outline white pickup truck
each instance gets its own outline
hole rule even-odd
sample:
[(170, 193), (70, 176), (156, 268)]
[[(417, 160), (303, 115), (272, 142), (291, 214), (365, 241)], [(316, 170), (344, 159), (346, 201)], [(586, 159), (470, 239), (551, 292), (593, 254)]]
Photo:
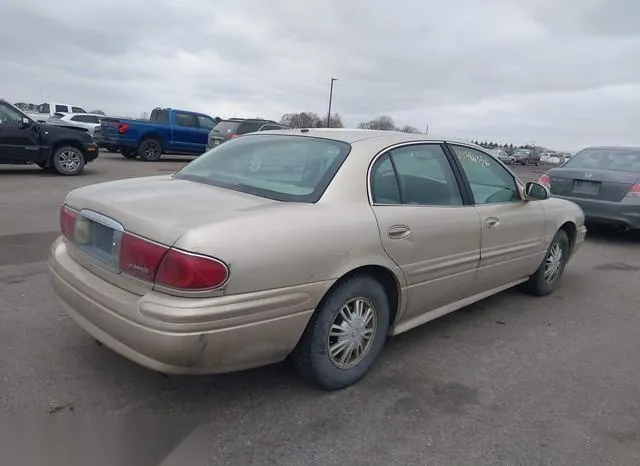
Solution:
[(60, 113), (64, 114), (69, 113), (87, 113), (84, 109), (78, 106), (67, 104), (51, 102), (46, 102), (39, 105), (37, 112), (24, 112), (28, 115), (35, 120), (40, 122), (48, 120), (51, 117), (56, 113)]

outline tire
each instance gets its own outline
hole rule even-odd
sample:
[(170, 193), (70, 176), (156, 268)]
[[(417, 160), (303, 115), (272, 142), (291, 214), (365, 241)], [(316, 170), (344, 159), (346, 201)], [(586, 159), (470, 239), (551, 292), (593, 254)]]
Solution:
[(158, 161), (162, 156), (162, 147), (161, 142), (154, 138), (148, 138), (143, 140), (138, 149), (138, 154), (143, 161), (149, 161), (147, 162)]
[(52, 157), (52, 165), (58, 174), (66, 176), (72, 176), (77, 175), (83, 171), (85, 164), (84, 156), (80, 150), (72, 146), (63, 146), (55, 151)]
[[(336, 285), (323, 299), (310, 320), (300, 341), (291, 356), (294, 367), (304, 379), (327, 390), (338, 390), (356, 383), (368, 373), (383, 348), (388, 335), (390, 311), (388, 298), (383, 286), (369, 275), (356, 275)], [(350, 335), (346, 328), (351, 329), (344, 317), (353, 318), (357, 326), (365, 332), (360, 333), (360, 346), (350, 348), (350, 343), (344, 343), (336, 349), (343, 348), (332, 357), (329, 350), (332, 345), (339, 345), (341, 338), (336, 335), (331, 335), (332, 326), (343, 326), (344, 330), (340, 331), (340, 336), (346, 337), (342, 342), (348, 342)], [(348, 349), (361, 348), (362, 354), (358, 357)], [(368, 321), (359, 318), (357, 312), (367, 317), (369, 310), (372, 314)], [(368, 341), (365, 334), (371, 332)], [(343, 355), (346, 360), (341, 362)]]
[(122, 156), (128, 159), (134, 159), (138, 157), (138, 153), (134, 150), (128, 149), (123, 149), (120, 151)]
[[(563, 230), (559, 230), (552, 241), (546, 254), (544, 259), (535, 274), (530, 277), (528, 281), (524, 283), (523, 288), (526, 292), (535, 296), (544, 296), (550, 294), (558, 287), (570, 255), (570, 245), (567, 233)], [(556, 271), (551, 280), (546, 279), (547, 264), (551, 265), (552, 256), (556, 255), (560, 250), (560, 256), (558, 260)]]

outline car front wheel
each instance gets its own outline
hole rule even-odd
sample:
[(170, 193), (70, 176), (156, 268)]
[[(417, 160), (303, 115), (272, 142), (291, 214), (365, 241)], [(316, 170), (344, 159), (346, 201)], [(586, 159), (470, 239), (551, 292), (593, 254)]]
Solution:
[(294, 366), (303, 378), (328, 390), (337, 390), (354, 384), (366, 375), (382, 350), (388, 333), (390, 311), (388, 298), (384, 289), (380, 283), (368, 275), (355, 275), (336, 285), (324, 298), (312, 317), (299, 343), (292, 355)]
[(84, 156), (80, 150), (71, 146), (65, 146), (56, 150), (52, 157), (53, 166), (58, 174), (68, 176), (78, 175), (83, 169), (85, 165)]
[(533, 295), (538, 296), (544, 296), (553, 292), (558, 286), (566, 265), (569, 259), (570, 251), (570, 243), (567, 233), (563, 230), (559, 230), (551, 243), (543, 261), (534, 275), (530, 277), (528, 281), (524, 283), (524, 290)]

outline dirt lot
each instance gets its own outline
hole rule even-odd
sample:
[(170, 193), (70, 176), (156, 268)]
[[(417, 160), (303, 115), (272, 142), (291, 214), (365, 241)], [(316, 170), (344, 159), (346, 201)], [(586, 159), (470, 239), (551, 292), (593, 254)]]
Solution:
[[(67, 178), (46, 174), (36, 167), (0, 168), (0, 411), (5, 414), (62, 416), (114, 415), (113, 419), (155, 416), (155, 427), (187, 421), (192, 424), (170, 441), (160, 441), (144, 449), (169, 448), (183, 436), (189, 437), (173, 454), (177, 464), (187, 464), (188, 455), (205, 452), (211, 464), (306, 464), (399, 465), (422, 464), (453, 465), (503, 464), (640, 465), (640, 312), (640, 238), (604, 230), (592, 231), (579, 255), (570, 263), (561, 289), (551, 297), (533, 298), (516, 291), (506, 292), (392, 339), (374, 371), (358, 385), (337, 393), (323, 393), (302, 383), (284, 364), (230, 375), (206, 377), (166, 377), (141, 368), (98, 345), (60, 311), (47, 279), (45, 262), (49, 245), (58, 232), (58, 207), (70, 189), (116, 178), (172, 173), (190, 159), (179, 158), (153, 163), (126, 160), (117, 154), (103, 154), (81, 177)], [(515, 168), (524, 180), (536, 179), (545, 169)], [(139, 430), (132, 438), (142, 442)], [(102, 449), (112, 448), (104, 438)]]

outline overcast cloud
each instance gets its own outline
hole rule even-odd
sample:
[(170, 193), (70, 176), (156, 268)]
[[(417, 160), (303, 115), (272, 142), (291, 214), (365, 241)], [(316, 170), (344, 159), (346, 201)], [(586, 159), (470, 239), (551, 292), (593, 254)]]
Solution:
[(640, 0), (253, 0), (213, 1), (191, 0), (112, 0), (99, 2), (79, 0), (4, 0), (0, 7), (0, 98), (38, 103), (43, 99), (70, 103), (115, 114), (137, 116), (159, 105), (197, 110), (220, 116), (260, 116), (277, 119), (286, 112), (309, 111), (326, 114), (330, 77), (336, 77), (333, 107), (350, 127), (381, 114), (390, 114), (399, 123), (424, 128), (428, 122), (430, 132), (467, 138), (519, 143), (531, 142), (572, 151), (591, 144), (640, 144)]

